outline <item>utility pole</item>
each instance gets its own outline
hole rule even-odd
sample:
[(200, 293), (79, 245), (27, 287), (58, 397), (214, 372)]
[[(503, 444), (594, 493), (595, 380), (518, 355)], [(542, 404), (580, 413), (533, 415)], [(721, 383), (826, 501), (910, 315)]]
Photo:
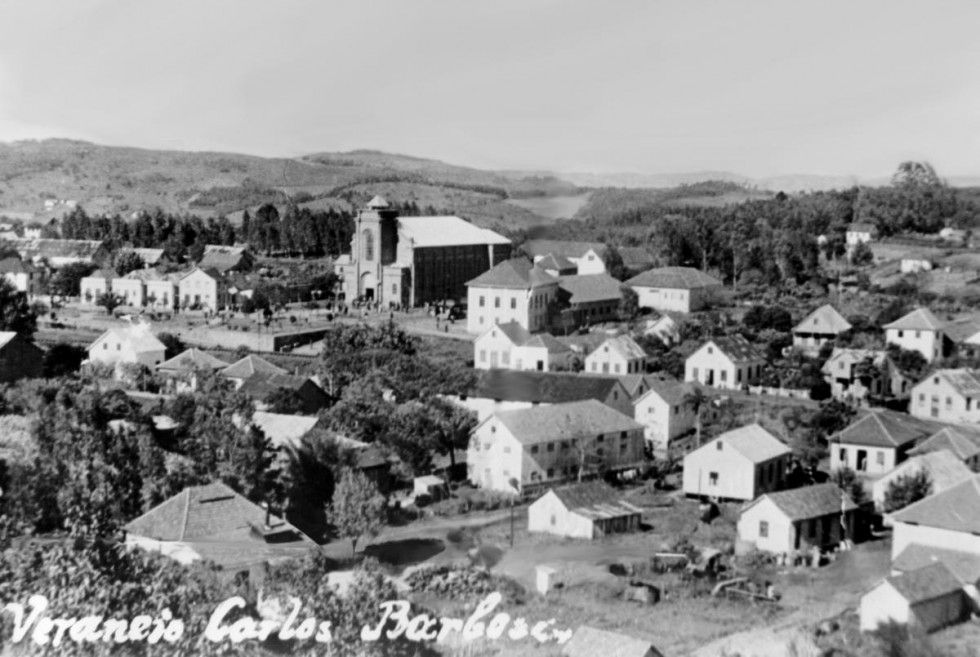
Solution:
[(511, 478), (508, 483), (514, 488), (515, 494), (511, 497), (510, 506), (510, 547), (514, 547), (515, 516), (514, 511), (514, 504), (516, 496), (519, 494), (519, 483), (516, 478)]

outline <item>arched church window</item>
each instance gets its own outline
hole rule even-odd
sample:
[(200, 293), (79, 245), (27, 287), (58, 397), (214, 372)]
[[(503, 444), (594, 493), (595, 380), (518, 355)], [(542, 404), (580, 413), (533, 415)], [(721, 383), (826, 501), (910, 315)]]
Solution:
[(373, 234), (369, 229), (365, 229), (362, 234), (364, 246), (364, 259), (367, 261), (372, 261), (374, 256), (374, 243)]

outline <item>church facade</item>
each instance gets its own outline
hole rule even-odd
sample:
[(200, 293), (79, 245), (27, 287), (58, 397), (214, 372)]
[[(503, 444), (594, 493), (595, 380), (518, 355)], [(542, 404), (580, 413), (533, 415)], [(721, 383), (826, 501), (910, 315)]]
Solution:
[(481, 274), (510, 257), (511, 244), (508, 239), (492, 231), (478, 227), (456, 216), (402, 217), (381, 197), (376, 197), (357, 215), (350, 254), (338, 259), (336, 268), (346, 300), (350, 302), (358, 299), (378, 303), (383, 307), (416, 307), (428, 302), (461, 301), (466, 299), (466, 282)]

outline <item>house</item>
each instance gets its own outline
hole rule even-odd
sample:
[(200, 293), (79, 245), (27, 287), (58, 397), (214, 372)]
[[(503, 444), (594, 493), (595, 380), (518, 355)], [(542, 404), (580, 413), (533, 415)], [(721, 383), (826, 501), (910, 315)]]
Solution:
[(552, 488), (528, 507), (528, 531), (547, 533), (574, 538), (595, 539), (615, 533), (633, 532), (639, 529), (642, 509), (626, 501), (622, 494), (604, 482), (593, 481)]
[(964, 425), (953, 427), (944, 427), (910, 450), (909, 455), (926, 454), (933, 451), (946, 450), (953, 454), (974, 472), (980, 472), (980, 426), (969, 426)]
[(160, 275), (153, 269), (144, 268), (131, 271), (124, 276), (113, 278), (111, 282), (111, 289), (114, 295), (120, 298), (125, 305), (140, 308), (147, 305), (148, 295), (148, 281), (157, 279)]
[(647, 320), (642, 333), (646, 336), (652, 336), (656, 337), (667, 346), (671, 346), (680, 339), (680, 320), (676, 314), (667, 312), (663, 312), (658, 318)]
[(196, 267), (177, 280), (180, 309), (199, 310), (208, 310), (215, 312), (227, 306), (228, 300), (228, 294), (227, 287), (222, 276), (217, 270), (211, 269), (205, 270), (200, 267)]
[(88, 347), (88, 362), (116, 365), (123, 364), (137, 364), (152, 369), (164, 361), (166, 348), (153, 334), (148, 323), (133, 323), (123, 326), (114, 327), (107, 330)]
[(649, 642), (616, 632), (601, 630), (588, 626), (582, 625), (575, 632), (570, 640), (562, 646), (561, 653), (564, 657), (595, 657), (599, 655), (606, 657), (663, 657), (662, 653)]
[(178, 282), (183, 275), (179, 273), (170, 273), (164, 274), (150, 268), (143, 278), (145, 286), (145, 299), (147, 307), (163, 310), (174, 310), (178, 303), (179, 298), (178, 287)]
[(98, 303), (99, 299), (103, 296), (112, 292), (111, 286), (111, 282), (116, 276), (115, 272), (107, 269), (98, 269), (87, 276), (80, 279), (80, 299), (82, 303), (94, 305)]
[(632, 418), (633, 412), (632, 399), (621, 381), (612, 377), (599, 377), (580, 374), (503, 370), (486, 370), (480, 372), (473, 388), (452, 399), (457, 403), (477, 413), (478, 420), (482, 420), (496, 412), (592, 399), (597, 400), (608, 406)]
[(980, 357), (980, 315), (970, 315), (952, 320), (943, 326), (944, 337), (953, 352), (970, 359)]
[(761, 351), (741, 335), (712, 338), (688, 357), (685, 363), (685, 381), (694, 381), (710, 387), (737, 390), (747, 386), (751, 380), (761, 375), (762, 367), (765, 362), (765, 357)]
[(248, 355), (235, 362), (218, 372), (219, 375), (230, 380), (234, 383), (236, 389), (240, 388), (244, 383), (255, 375), (288, 374), (287, 370), (281, 368), (258, 356), (252, 355)]
[(550, 240), (528, 240), (521, 245), (521, 250), (529, 256), (536, 263), (550, 255), (564, 259), (574, 264), (578, 275), (599, 274), (606, 273), (605, 259), (608, 252), (608, 246), (598, 242), (585, 242)]
[(845, 239), (848, 250), (851, 250), (859, 244), (870, 242), (877, 238), (878, 232), (874, 224), (860, 222), (856, 222), (849, 225), (846, 230)]
[(663, 267), (651, 269), (629, 279), (625, 283), (637, 293), (639, 308), (649, 308), (660, 311), (673, 311), (687, 313), (707, 308), (716, 301), (722, 289), (721, 281), (694, 268), (682, 267)]
[(962, 584), (942, 562), (936, 562), (917, 569), (889, 576), (863, 596), (860, 603), (860, 629), (864, 632), (876, 631), (881, 624), (896, 623), (915, 626), (926, 632), (931, 632), (946, 626), (957, 623), (968, 618), (971, 608)]
[(568, 311), (575, 326), (585, 326), (617, 319), (620, 305), (623, 295), (621, 282), (605, 273), (567, 276), (560, 276), (559, 287), (567, 296)]
[(644, 349), (629, 335), (620, 335), (607, 338), (585, 358), (585, 371), (591, 374), (633, 374), (645, 372), (648, 356)]
[(0, 383), (11, 383), (23, 378), (34, 378), (42, 376), (43, 370), (44, 350), (17, 333), (10, 331), (1, 331), (0, 336)]
[(892, 560), (911, 544), (942, 548), (952, 548), (980, 556), (980, 479), (975, 476), (969, 479), (938, 493), (926, 497), (890, 515), (893, 527), (892, 544)]
[(130, 253), (138, 255), (143, 262), (144, 268), (155, 267), (160, 263), (165, 249), (156, 248), (124, 247), (118, 250), (118, 254)]
[(223, 483), (217, 482), (206, 485), (189, 487), (125, 525), (125, 545), (168, 556), (183, 565), (202, 560), (212, 561), (223, 569), (240, 570), (263, 564), (276, 564), (304, 556), (317, 547), (316, 543), (290, 523), (245, 498)]
[(36, 268), (28, 262), (23, 261), (18, 257), (11, 256), (0, 259), (0, 273), (17, 291), (25, 294), (30, 298), (34, 297), (39, 291), (40, 285), (40, 275)]
[(677, 447), (677, 439), (692, 432), (696, 424), (696, 412), (685, 400), (699, 384), (663, 380), (649, 377), (653, 379), (646, 384), (647, 391), (634, 400), (634, 419), (644, 427), (645, 440), (655, 451), (666, 452)]
[(843, 333), (851, 329), (851, 325), (831, 304), (825, 304), (807, 315), (793, 330), (793, 347), (810, 356), (816, 356), (824, 344), (834, 340)]
[(558, 280), (526, 259), (516, 258), (502, 262), (483, 274), (465, 283), (468, 289), (467, 330), (471, 333), (481, 333), (492, 325), (515, 321), (531, 333), (548, 330), (553, 303), (558, 297)]
[(39, 239), (25, 239), (7, 241), (8, 245), (18, 252), (22, 259), (37, 264), (43, 262), (53, 269), (58, 269), (66, 265), (75, 263), (96, 264), (106, 258), (108, 252), (103, 241), (99, 240)]
[(957, 369), (942, 369), (933, 371), (912, 387), (909, 413), (916, 417), (933, 419), (944, 422), (969, 424), (980, 422), (980, 371), (963, 368)]
[(907, 273), (916, 273), (930, 271), (933, 269), (933, 263), (930, 257), (919, 254), (909, 254), (901, 259), (900, 264), (900, 272), (904, 274)]
[(489, 328), (474, 340), (474, 368), (479, 369), (500, 368), (504, 369), (548, 371), (569, 369), (570, 365), (571, 349), (547, 333), (531, 334), (514, 320), (505, 324), (495, 325)]
[(788, 446), (758, 424), (750, 424), (724, 433), (686, 455), (683, 462), (683, 490), (686, 495), (728, 500), (752, 500), (762, 493), (777, 490), (783, 487), (792, 452)]
[(944, 356), (944, 336), (943, 323), (930, 311), (926, 308), (917, 308), (899, 319), (884, 326), (887, 344), (894, 344), (906, 350), (920, 352), (929, 363)]
[(222, 245), (206, 245), (201, 260), (196, 264), (200, 268), (206, 270), (214, 270), (221, 275), (235, 271), (247, 271), (251, 269), (254, 263), (254, 258), (246, 246), (238, 245), (234, 246)]
[(302, 413), (313, 415), (330, 404), (330, 399), (326, 392), (312, 379), (308, 377), (285, 374), (274, 374), (256, 373), (238, 385), (237, 390), (249, 397), (254, 401), (257, 410), (267, 410), (275, 398), (281, 395), (289, 395), (297, 404)]
[(577, 265), (562, 255), (549, 254), (535, 261), (536, 265), (551, 275), (557, 277), (573, 275), (577, 275)]
[(262, 431), (276, 449), (284, 449), (295, 450), (300, 447), (302, 438), (314, 428), (319, 420), (318, 416), (309, 416), (290, 414), (273, 413), (262, 411), (255, 411), (252, 416), (252, 424)]
[(942, 428), (941, 424), (890, 411), (871, 410), (837, 434), (829, 438), (830, 460), (830, 469), (834, 471), (847, 467), (861, 475), (876, 477), (888, 473), (906, 458), (910, 450), (918, 443)]
[(978, 586), (980, 582), (980, 554), (972, 553), (944, 547), (938, 547), (913, 543), (908, 545), (891, 561), (891, 574), (896, 575), (916, 570), (934, 563), (942, 563), (962, 585), (965, 592), (975, 604), (979, 601)]
[(830, 385), (832, 396), (838, 400), (853, 402), (863, 402), (871, 398), (906, 397), (912, 387), (912, 380), (905, 376), (892, 360), (887, 351), (835, 347), (821, 368), (824, 380)]
[(170, 392), (182, 392), (196, 390), (198, 386), (198, 374), (203, 373), (214, 373), (228, 367), (228, 363), (197, 348), (190, 348), (156, 366), (156, 371), (167, 379)]
[[(872, 496), (876, 509), (880, 512), (884, 511), (886, 494), (890, 485), (903, 477), (909, 477), (924, 472), (928, 476), (931, 483), (930, 495), (941, 492), (974, 476), (973, 471), (951, 452), (944, 450), (940, 450), (912, 456), (894, 469), (874, 482), (872, 486)], [(890, 513), (898, 509), (889, 509)]]
[(853, 540), (855, 529), (855, 514), (858, 507), (835, 483), (826, 483), (763, 494), (742, 509), (737, 525), (739, 540), (745, 545), (749, 545), (761, 551), (779, 554), (789, 554), (818, 548), (822, 550), (835, 547), (845, 540)]
[(643, 427), (631, 418), (594, 399), (497, 412), (480, 422), (473, 431), (466, 459), (469, 480), (479, 487), (506, 492), (515, 492), (510, 480), (515, 480), (521, 493), (539, 490), (544, 487), (575, 480), (580, 475), (593, 476), (600, 471), (613, 473), (636, 469), (644, 460)]

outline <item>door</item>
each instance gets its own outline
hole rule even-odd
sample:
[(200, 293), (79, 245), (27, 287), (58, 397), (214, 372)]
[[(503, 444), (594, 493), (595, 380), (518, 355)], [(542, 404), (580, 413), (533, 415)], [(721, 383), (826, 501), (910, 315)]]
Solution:
[(498, 352), (494, 351), (491, 351), (490, 356), (490, 364), (491, 368), (497, 368), (499, 365), (499, 361)]
[(863, 472), (867, 470), (867, 460), (868, 454), (866, 450), (859, 449), (857, 452), (857, 460), (856, 467), (857, 471)]
[(706, 379), (705, 383), (709, 386), (714, 386), (714, 370), (709, 368), (706, 372)]

